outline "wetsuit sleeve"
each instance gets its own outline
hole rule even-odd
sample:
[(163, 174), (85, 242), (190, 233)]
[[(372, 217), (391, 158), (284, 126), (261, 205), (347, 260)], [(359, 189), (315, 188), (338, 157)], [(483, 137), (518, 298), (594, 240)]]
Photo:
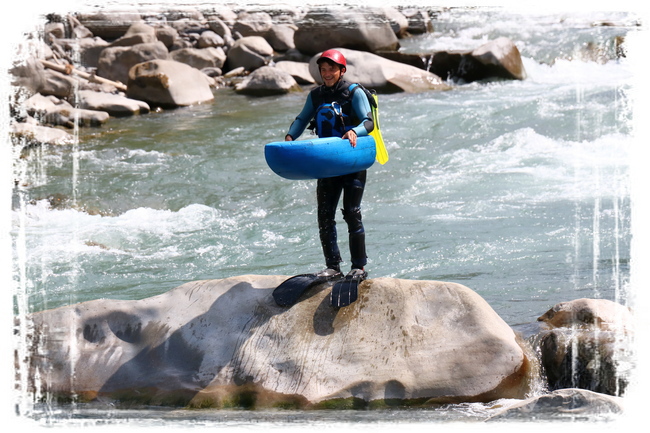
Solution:
[(374, 123), (372, 119), (371, 107), (364, 91), (359, 89), (353, 93), (352, 103), (352, 107), (357, 117), (361, 120), (360, 124), (353, 128), (352, 128), (358, 136), (364, 136), (369, 134), (374, 128)]
[(302, 110), (292, 123), (287, 134), (291, 136), (295, 140), (302, 134), (315, 114), (315, 112), (312, 101), (311, 92), (307, 97), (305, 104)]

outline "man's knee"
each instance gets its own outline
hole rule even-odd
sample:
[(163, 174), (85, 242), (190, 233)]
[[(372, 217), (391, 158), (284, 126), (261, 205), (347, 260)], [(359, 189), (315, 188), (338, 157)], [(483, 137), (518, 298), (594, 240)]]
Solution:
[(351, 234), (364, 233), (364, 230), (362, 222), (362, 217), (361, 213), (360, 208), (354, 208), (349, 210), (343, 210), (343, 217), (346, 222), (348, 226), (348, 232)]

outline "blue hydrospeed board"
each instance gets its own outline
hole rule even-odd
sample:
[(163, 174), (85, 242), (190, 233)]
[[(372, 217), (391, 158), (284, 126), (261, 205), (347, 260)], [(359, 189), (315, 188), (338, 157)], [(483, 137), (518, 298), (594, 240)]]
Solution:
[(268, 165), (275, 173), (282, 177), (293, 180), (306, 179), (317, 179), (338, 176), (356, 172), (367, 169), (374, 163), (376, 156), (376, 146), (374, 138), (370, 136), (362, 136), (357, 139), (356, 147), (351, 146), (349, 141), (335, 137), (306, 140), (273, 142), (265, 145), (265, 157)]

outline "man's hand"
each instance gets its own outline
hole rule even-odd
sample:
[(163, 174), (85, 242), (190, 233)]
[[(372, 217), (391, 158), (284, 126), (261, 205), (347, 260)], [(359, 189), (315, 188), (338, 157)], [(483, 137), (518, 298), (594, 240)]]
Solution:
[(357, 134), (353, 131), (355, 130), (350, 130), (344, 134), (342, 138), (343, 139), (347, 139), (349, 140), (352, 147), (356, 147), (357, 138)]

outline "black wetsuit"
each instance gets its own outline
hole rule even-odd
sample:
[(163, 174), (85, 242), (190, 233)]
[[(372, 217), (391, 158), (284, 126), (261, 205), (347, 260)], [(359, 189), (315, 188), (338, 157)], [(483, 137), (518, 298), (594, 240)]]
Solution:
[[(360, 207), (366, 182), (366, 170), (350, 174), (317, 180), (318, 221), (320, 238), (327, 267), (337, 269), (342, 261), (338, 245), (335, 215), (339, 200), (343, 193), (343, 216), (348, 228), (352, 268), (363, 268), (367, 262), (365, 243), (365, 235)], [(288, 134), (293, 138), (300, 136), (310, 121), (316, 116), (321, 106), (337, 102), (344, 119), (342, 126), (340, 121), (332, 132), (325, 128), (316, 128), (321, 137), (342, 136), (348, 129), (353, 129), (358, 136), (368, 135), (374, 128), (369, 102), (363, 91), (349, 91), (350, 82), (340, 80), (332, 89), (322, 85), (311, 91), (303, 109), (291, 126)]]

